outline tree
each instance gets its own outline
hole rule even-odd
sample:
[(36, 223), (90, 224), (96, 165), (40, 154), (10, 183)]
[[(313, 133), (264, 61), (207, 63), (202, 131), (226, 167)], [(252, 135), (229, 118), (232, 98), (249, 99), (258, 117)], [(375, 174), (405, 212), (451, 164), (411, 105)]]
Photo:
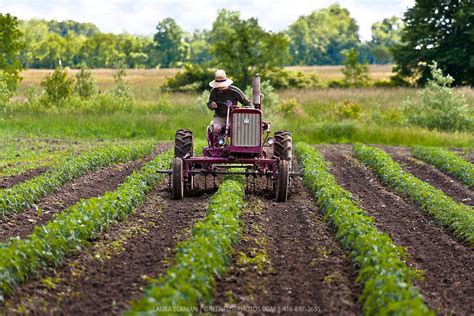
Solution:
[(368, 82), (369, 78), (368, 77), (368, 67), (366, 63), (360, 63), (359, 61), (360, 57), (354, 48), (351, 49), (343, 53), (345, 59), (343, 62), (344, 67), (342, 71), (345, 77), (344, 80), (345, 85), (349, 87), (360, 87), (365, 86)]
[(289, 61), (288, 47), (289, 45), (289, 38), (283, 33), (266, 32), (258, 23), (257, 19), (251, 18), (246, 20), (240, 19), (240, 13), (223, 9), (218, 12), (218, 16), (214, 22), (210, 36), (210, 53), (213, 59), (213, 64), (217, 67), (225, 69), (228, 74), (242, 87), (250, 84), (254, 74), (272, 70), (280, 68)]
[(439, 68), (445, 73), (449, 73), (455, 80), (454, 85), (474, 85), (474, 79), (474, 28), (474, 6), (471, 0), (417, 0), (414, 6), (406, 12), (403, 19), (405, 24), (401, 39), (402, 43), (394, 47), (394, 57), (397, 64), (395, 70), (403, 77), (414, 77), (419, 84), (424, 84), (430, 77), (430, 64), (435, 60)]
[(7, 14), (6, 15), (0, 14), (0, 102), (4, 103), (8, 102), (15, 92), (18, 86), (18, 82), (21, 80), (19, 73), (21, 69), (21, 65), (19, 57), (20, 55), (20, 50), (25, 46), (21, 40), (21, 33), (18, 27), (18, 23), (17, 18)]
[(291, 64), (308, 65), (337, 64), (341, 64), (343, 58), (342, 51), (359, 46), (360, 41), (358, 34), (358, 26), (355, 19), (351, 18), (349, 11), (337, 4), (328, 7), (312, 13), (306, 16), (301, 16), (299, 19), (289, 26), (287, 33), (291, 38), (290, 53), (292, 60)]
[(45, 76), (41, 82), (41, 86), (45, 89), (45, 94), (43, 99), (46, 103), (51, 104), (55, 104), (58, 108), (62, 105), (62, 101), (68, 99), (71, 95), (74, 87), (74, 83), (73, 79), (69, 78), (67, 70), (63, 68), (60, 63), (59, 67), (56, 67), (53, 73), (49, 73)]
[(171, 18), (167, 18), (158, 23), (156, 29), (157, 31), (154, 35), (154, 40), (155, 44), (158, 54), (158, 59), (160, 66), (164, 68), (168, 68), (179, 65), (180, 61), (182, 63), (184, 51), (183, 42), (184, 33), (180, 26)]
[(370, 43), (370, 47), (371, 53), (374, 58), (374, 62), (377, 63), (384, 64), (393, 62), (393, 56), (391, 50), (394, 46), (400, 43), (401, 39), (401, 32), (403, 28), (403, 21), (396, 16), (390, 18), (386, 18), (379, 22), (374, 23), (372, 26), (372, 39)]
[(90, 70), (86, 66), (85, 64), (81, 64), (80, 71), (75, 75), (76, 79), (74, 87), (74, 92), (82, 99), (89, 99), (94, 95), (96, 91), (96, 87), (95, 83), (92, 78), (92, 74)]

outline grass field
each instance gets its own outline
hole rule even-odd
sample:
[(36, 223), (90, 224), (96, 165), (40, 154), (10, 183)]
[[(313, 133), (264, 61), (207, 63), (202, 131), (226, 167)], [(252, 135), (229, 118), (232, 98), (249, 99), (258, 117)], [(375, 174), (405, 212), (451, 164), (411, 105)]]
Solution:
[[(114, 85), (113, 76), (115, 70), (107, 69), (92, 70), (92, 74), (101, 94), (92, 101), (71, 100), (61, 108), (42, 109), (33, 107), (26, 102), (27, 96), (33, 88), (37, 96), (41, 90), (39, 84), (44, 76), (50, 70), (27, 70), (21, 73), (23, 78), (18, 95), (14, 100), (16, 110), (8, 110), (0, 114), (0, 134), (16, 136), (23, 135), (60, 138), (65, 137), (107, 138), (111, 139), (132, 138), (153, 138), (163, 140), (173, 139), (175, 130), (181, 128), (189, 128), (195, 131), (197, 137), (204, 137), (204, 131), (213, 114), (206, 109), (207, 93), (201, 95), (193, 93), (163, 93), (160, 88), (167, 78), (177, 73), (177, 69), (128, 70), (126, 80), (134, 95), (133, 100), (116, 100), (105, 93)], [(451, 133), (431, 131), (406, 124), (402, 111), (403, 102), (408, 98), (418, 99), (417, 91), (413, 88), (376, 88), (342, 89), (328, 89), (282, 90), (277, 92), (279, 100), (275, 105), (270, 106), (264, 103), (265, 111), (265, 119), (272, 123), (273, 130), (286, 129), (292, 131), (297, 139), (314, 143), (355, 142), (363, 142), (393, 145), (422, 145), (464, 147), (473, 147), (473, 136), (467, 133)], [(341, 66), (323, 66), (321, 67), (290, 67), (291, 70), (316, 73), (324, 81), (342, 78)], [(370, 77), (374, 79), (389, 79), (392, 65), (371, 65), (370, 70)], [(474, 107), (474, 90), (465, 88), (461, 91), (466, 95), (470, 105)], [(78, 70), (70, 70), (70, 76), (74, 75)]]

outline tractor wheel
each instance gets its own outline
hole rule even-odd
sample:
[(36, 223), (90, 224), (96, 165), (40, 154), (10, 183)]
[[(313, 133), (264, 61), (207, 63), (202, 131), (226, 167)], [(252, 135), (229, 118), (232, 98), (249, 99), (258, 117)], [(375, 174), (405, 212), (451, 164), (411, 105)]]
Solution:
[(291, 164), (292, 154), (292, 137), (290, 132), (284, 131), (278, 131), (274, 133), (275, 142), (273, 146), (273, 152), (274, 156), (281, 159), (282, 160), (289, 161)]
[(283, 202), (287, 201), (288, 192), (289, 190), (290, 166), (289, 161), (284, 160), (280, 160), (278, 166), (278, 176), (276, 186), (276, 198), (277, 202)]
[(173, 162), (172, 175), (172, 195), (173, 199), (178, 200), (182, 199), (184, 195), (183, 166), (183, 162), (182, 158), (178, 157), (175, 157)]
[(193, 135), (192, 131), (187, 129), (181, 129), (176, 131), (175, 138), (174, 156), (177, 157), (181, 158), (192, 157), (194, 148)]

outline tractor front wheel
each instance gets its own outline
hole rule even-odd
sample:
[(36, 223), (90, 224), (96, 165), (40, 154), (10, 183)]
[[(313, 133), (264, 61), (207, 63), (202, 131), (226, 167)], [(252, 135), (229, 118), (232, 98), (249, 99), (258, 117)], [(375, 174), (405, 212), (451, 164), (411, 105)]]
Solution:
[(276, 198), (277, 202), (283, 202), (287, 201), (288, 192), (289, 190), (290, 168), (290, 162), (286, 160), (280, 160), (278, 166), (278, 176), (276, 184)]
[(179, 157), (175, 157), (173, 162), (172, 175), (172, 195), (173, 199), (178, 200), (182, 199), (184, 195), (183, 166), (183, 160)]

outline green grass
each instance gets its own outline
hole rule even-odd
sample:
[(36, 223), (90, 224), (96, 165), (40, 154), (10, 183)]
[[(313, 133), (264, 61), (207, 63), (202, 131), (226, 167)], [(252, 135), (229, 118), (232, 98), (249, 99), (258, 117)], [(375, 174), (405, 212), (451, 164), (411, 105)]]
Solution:
[[(463, 148), (474, 148), (474, 138), (472, 133), (450, 133), (434, 131), (412, 126), (406, 124), (401, 109), (402, 101), (408, 97), (417, 98), (416, 90), (403, 88), (390, 89), (372, 88), (364, 89), (287, 90), (279, 92), (280, 102), (289, 106), (276, 105), (272, 107), (264, 104), (264, 119), (271, 122), (273, 131), (284, 129), (291, 131), (294, 139), (314, 143), (366, 142), (391, 145), (449, 146)], [(12, 108), (0, 112), (0, 135), (43, 137), (103, 139), (146, 139), (173, 140), (175, 130), (182, 128), (192, 129), (196, 136), (204, 138), (207, 126), (212, 118), (212, 113), (206, 108), (206, 98), (195, 94), (161, 94), (156, 101), (124, 101), (101, 95), (92, 101), (86, 102), (74, 100), (65, 104), (65, 108), (46, 110), (30, 104), (17, 104)], [(474, 105), (474, 96), (469, 94), (468, 100)]]

